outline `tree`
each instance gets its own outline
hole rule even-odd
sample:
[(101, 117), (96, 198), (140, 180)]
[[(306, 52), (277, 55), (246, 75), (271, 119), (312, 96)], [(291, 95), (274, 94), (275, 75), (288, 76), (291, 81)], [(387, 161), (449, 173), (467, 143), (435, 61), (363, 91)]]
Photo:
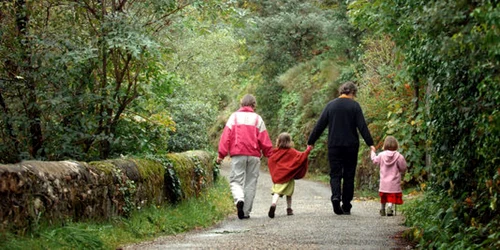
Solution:
[(316, 57), (327, 58), (332, 55), (346, 54), (351, 44), (352, 34), (346, 19), (343, 5), (328, 4), (329, 1), (312, 1), (289, 0), (285, 1), (249, 1), (251, 8), (257, 10), (258, 15), (249, 18), (247, 27), (244, 31), (249, 50), (253, 56), (248, 63), (248, 67), (253, 72), (262, 76), (260, 81), (256, 85), (256, 95), (260, 111), (273, 135), (277, 133), (274, 129), (278, 128), (277, 115), (282, 100), (283, 88), (278, 81), (279, 76), (295, 66), (309, 61)]
[[(216, 1), (167, 1), (163, 0), (149, 1), (106, 0), (98, 1), (56, 1), (46, 0), (27, 4), (23, 1), (2, 1), (2, 44), (0, 52), (4, 59), (0, 70), (2, 110), (2, 141), (6, 146), (13, 145), (19, 153), (14, 153), (15, 157), (28, 158), (55, 159), (68, 158), (84, 159), (107, 158), (113, 150), (118, 127), (124, 114), (139, 96), (144, 95), (151, 83), (162, 81), (168, 74), (162, 70), (168, 62), (162, 57), (168, 53), (168, 27), (174, 22), (180, 12), (189, 6), (204, 7)], [(9, 147), (3, 147), (2, 152), (10, 151)]]

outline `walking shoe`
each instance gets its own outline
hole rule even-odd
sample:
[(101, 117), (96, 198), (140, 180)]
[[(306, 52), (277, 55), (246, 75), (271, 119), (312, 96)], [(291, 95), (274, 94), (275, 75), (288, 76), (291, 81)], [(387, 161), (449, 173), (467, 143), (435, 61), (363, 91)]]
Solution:
[(387, 216), (393, 216), (393, 209), (389, 207), (387, 210)]
[(268, 215), (270, 218), (274, 218), (275, 216), (276, 205), (271, 205), (269, 210)]
[(287, 215), (293, 215), (293, 211), (292, 208), (287, 208)]
[(342, 205), (342, 208), (343, 214), (348, 215), (352, 214), (350, 212), (351, 208), (347, 208), (347, 206)]
[(243, 216), (242, 220), (243, 219), (250, 219), (250, 216), (248, 214), (247, 216)]
[(335, 197), (332, 201), (334, 213), (338, 215), (344, 214), (343, 213), (342, 209), (340, 205), (340, 200), (336, 198)]
[(238, 201), (236, 205), (237, 209), (238, 218), (240, 219), (244, 219), (245, 216), (244, 215), (243, 206), (244, 208), (244, 202), (242, 201)]
[(381, 216), (386, 216), (386, 212), (385, 209), (380, 209), (379, 213), (380, 213)]

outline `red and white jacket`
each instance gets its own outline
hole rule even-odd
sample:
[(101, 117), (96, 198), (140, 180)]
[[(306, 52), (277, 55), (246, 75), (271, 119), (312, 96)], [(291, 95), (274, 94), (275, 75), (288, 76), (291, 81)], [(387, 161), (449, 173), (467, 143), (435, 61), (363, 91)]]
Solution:
[(223, 158), (227, 156), (233, 156), (242, 155), (260, 157), (263, 155), (269, 158), (272, 154), (272, 143), (270, 139), (263, 120), (260, 115), (254, 112), (253, 108), (246, 106), (241, 108), (230, 116), (226, 124), (220, 139), (218, 150), (218, 154), (219, 158)]

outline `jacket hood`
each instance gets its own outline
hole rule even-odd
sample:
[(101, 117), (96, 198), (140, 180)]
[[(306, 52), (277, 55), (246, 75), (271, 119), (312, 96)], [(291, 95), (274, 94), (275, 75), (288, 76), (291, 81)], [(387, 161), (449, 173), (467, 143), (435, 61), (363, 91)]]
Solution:
[(254, 112), (254, 109), (252, 107), (248, 106), (242, 106), (244, 107), (240, 107), (238, 110), (238, 112)]
[(398, 159), (401, 155), (399, 152), (395, 151), (391, 151), (387, 150), (385, 153), (383, 159), (382, 157), (382, 161), (388, 166), (390, 166), (397, 165), (395, 164)]

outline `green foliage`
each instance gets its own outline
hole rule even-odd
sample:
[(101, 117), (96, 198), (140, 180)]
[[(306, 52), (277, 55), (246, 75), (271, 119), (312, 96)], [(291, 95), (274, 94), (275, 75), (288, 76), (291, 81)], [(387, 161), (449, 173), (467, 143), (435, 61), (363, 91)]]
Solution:
[(172, 204), (176, 204), (182, 200), (182, 189), (179, 178), (174, 168), (174, 164), (171, 160), (166, 157), (159, 156), (155, 155), (146, 155), (146, 159), (155, 161), (160, 163), (164, 169), (164, 176), (165, 184), (164, 182), (166, 199)]
[(351, 44), (350, 30), (344, 15), (340, 15), (343, 11), (343, 6), (328, 7), (322, 6), (320, 1), (308, 1), (290, 0), (288, 1), (261, 1), (250, 6), (258, 11), (256, 16), (248, 16), (247, 27), (243, 30), (251, 56), (246, 67), (263, 76), (255, 83), (256, 87), (255, 93), (258, 101), (259, 112), (263, 117), (272, 135), (278, 135), (277, 128), (282, 125), (276, 114), (285, 112), (280, 110), (282, 106), (291, 107), (280, 98), (287, 98), (286, 90), (277, 78), (300, 63), (306, 63), (316, 57), (325, 59), (332, 55), (344, 55)]
[[(29, 5), (16, 5), (11, 2), (2, 2), (0, 35), (2, 35), (0, 70), (0, 115), (0, 161), (5, 162), (14, 162), (24, 159), (36, 159), (59, 160), (68, 158), (87, 161), (115, 157), (121, 154), (164, 153), (169, 149), (166, 142), (176, 129), (174, 121), (179, 122), (182, 117), (169, 109), (177, 108), (164, 105), (166, 100), (178, 84), (186, 83), (198, 92), (188, 98), (204, 103), (207, 99), (218, 105), (219, 98), (225, 98), (223, 92), (202, 92), (202, 84), (210, 82), (209, 90), (223, 82), (227, 85), (234, 83), (233, 73), (238, 64), (229, 59), (230, 55), (216, 52), (224, 52), (235, 53), (234, 46), (237, 42), (230, 39), (220, 40), (222, 32), (210, 38), (211, 44), (192, 44), (183, 48), (203, 48), (217, 60), (207, 57), (205, 62), (198, 61), (194, 62), (206, 66), (197, 81), (191, 81), (190, 68), (171, 67), (182, 63), (176, 60), (175, 41), (191, 41), (190, 37), (181, 34), (193, 34), (201, 30), (207, 32), (218, 27), (208, 25), (219, 17), (225, 18), (230, 15), (233, 7), (220, 1), (174, 1), (157, 0), (133, 2), (127, 1), (121, 3), (94, 1), (61, 1), (55, 4), (50, 1), (40, 1)], [(196, 141), (191, 145), (175, 145), (175, 148), (192, 148), (207, 143), (206, 136), (198, 131), (206, 131), (212, 120), (202, 119), (200, 127), (191, 128), (200, 134), (183, 141)], [(197, 104), (195, 113), (208, 107)], [(199, 93), (203, 93), (204, 100), (195, 100)], [(219, 71), (209, 71), (212, 67), (220, 65)], [(183, 95), (176, 103), (185, 100)], [(230, 33), (226, 33), (225, 38), (231, 38)], [(192, 33), (193, 27), (201, 27)], [(191, 26), (183, 25), (191, 21)], [(203, 37), (195, 41), (205, 41)], [(187, 113), (193, 110), (180, 110)], [(172, 74), (178, 70), (181, 74)]]
[[(424, 92), (422, 87), (413, 85), (410, 77), (401, 69), (405, 67), (401, 57), (395, 45), (388, 36), (375, 36), (364, 39), (364, 53), (360, 59), (358, 75), (360, 89), (358, 99), (363, 105), (363, 110), (376, 147), (382, 151), (384, 138), (388, 135), (395, 136), (399, 142), (399, 151), (404, 155), (408, 165), (408, 170), (404, 180), (410, 183), (422, 182), (426, 180), (427, 172), (425, 165), (426, 141), (426, 134), (424, 118), (424, 105), (423, 107)], [(361, 163), (360, 168), (375, 169), (366, 153), (361, 156), (367, 159)], [(378, 172), (366, 175), (372, 177), (371, 183), (378, 182)]]
[(178, 34), (173, 48), (176, 52), (172, 60), (172, 64), (168, 67), (170, 71), (175, 71), (178, 77), (178, 84), (174, 86), (174, 91), (165, 98), (164, 104), (171, 113), (175, 126), (175, 130), (169, 132), (170, 137), (167, 141), (168, 150), (172, 152), (179, 152), (196, 149), (206, 149), (211, 148), (210, 138), (219, 135), (219, 130), (209, 132), (209, 128), (213, 126), (221, 109), (225, 109), (228, 104), (227, 100), (233, 99), (238, 90), (238, 76), (237, 71), (242, 59), (238, 56), (240, 44), (235, 38), (230, 26), (222, 22), (216, 22), (213, 27), (205, 27), (211, 23), (197, 21), (198, 16), (193, 14), (193, 18), (187, 18), (176, 30)]
[[(369, 28), (377, 32), (388, 33), (402, 51), (413, 85), (419, 88), (423, 86), (426, 90), (426, 110), (429, 114), (425, 121), (428, 125), (432, 164), (426, 170), (431, 176), (429, 185), (435, 194), (446, 194), (447, 198), (437, 199), (439, 209), (435, 207), (430, 208), (430, 214), (453, 214), (456, 218), (444, 221), (446, 229), (441, 231), (444, 236), (437, 238), (431, 233), (423, 235), (423, 241), (427, 242), (433, 240), (436, 247), (459, 246), (462, 242), (485, 248), (498, 248), (499, 235), (491, 228), (497, 228), (499, 223), (497, 178), (500, 161), (496, 148), (500, 141), (498, 136), (500, 124), (498, 105), (500, 99), (499, 70), (500, 47), (497, 41), (500, 37), (500, 9), (495, 1), (435, 1), (427, 2), (408, 0), (392, 3), (381, 1), (357, 1), (352, 3), (351, 8), (354, 22), (363, 27)], [(467, 232), (477, 237), (471, 242), (467, 242), (468, 238), (458, 242)], [(422, 230), (438, 231), (426, 226)]]
[(234, 208), (229, 190), (229, 185), (225, 179), (220, 179), (213, 187), (203, 192), (197, 197), (182, 202), (174, 206), (169, 205), (161, 206), (150, 206), (132, 212), (128, 218), (117, 217), (105, 222), (85, 222), (75, 223), (71, 222), (61, 227), (42, 227), (29, 236), (22, 237), (10, 234), (0, 234), (0, 249), (37, 249), (117, 249), (131, 243), (149, 240), (164, 235), (178, 234), (196, 228), (204, 228), (212, 225), (225, 218), (228, 214), (233, 212)]
[(498, 222), (490, 223), (486, 225), (482, 225), (473, 218), (471, 218), (471, 225), (464, 225), (460, 220), (460, 216), (454, 208), (461, 205), (448, 196), (432, 192), (427, 192), (422, 196), (409, 201), (405, 207), (404, 212), (406, 219), (405, 224), (412, 228), (403, 234), (405, 238), (409, 239), (418, 244), (418, 248), (447, 249), (495, 249), (499, 247), (498, 236)]
[(122, 170), (118, 168), (114, 168), (114, 176), (117, 181), (118, 179), (117, 189), (121, 194), (123, 198), (124, 202), (122, 209), (124, 217), (128, 217), (132, 211), (136, 209), (135, 203), (134, 199), (137, 188), (135, 183), (134, 181), (127, 178), (127, 179), (122, 178)]

